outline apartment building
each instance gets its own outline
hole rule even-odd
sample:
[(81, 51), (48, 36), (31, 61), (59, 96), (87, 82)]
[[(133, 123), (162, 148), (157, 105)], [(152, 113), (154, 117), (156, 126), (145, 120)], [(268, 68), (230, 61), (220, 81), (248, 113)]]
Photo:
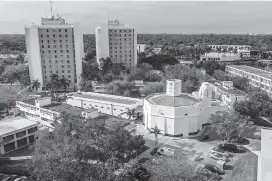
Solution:
[(69, 80), (69, 86), (67, 90), (72, 90), (79, 89), (80, 76), (82, 72), (82, 60), (84, 55), (83, 44), (83, 35), (81, 31), (79, 23), (69, 24), (65, 23), (65, 20), (60, 17), (55, 18), (53, 15), (52, 18), (42, 18), (41, 25), (32, 24), (26, 27), (25, 26), (25, 31), (28, 61), (30, 77), (31, 81), (38, 80), (42, 85), (37, 92), (41, 92), (42, 88), (46, 83), (50, 81), (50, 75), (57, 74), (60, 79), (64, 78)]
[(35, 140), (35, 132), (38, 130), (38, 126), (37, 122), (31, 121), (22, 117), (10, 117), (4, 119), (0, 121), (0, 154), (4, 154), (12, 151), (25, 146), (34, 142)]
[(249, 83), (253, 86), (255, 87), (259, 87), (263, 90), (267, 92), (271, 97), (272, 95), (272, 72), (267, 71), (263, 70), (248, 66), (242, 65), (230, 65), (226, 66), (226, 72), (231, 76), (235, 76), (246, 77), (249, 79)]
[(118, 19), (113, 20), (115, 21), (108, 21), (108, 24), (100, 26), (95, 29), (96, 41), (96, 53), (97, 63), (100, 64), (100, 59), (102, 58), (107, 59), (105, 58), (110, 57), (113, 63), (123, 63), (126, 67), (131, 68), (137, 65), (137, 35), (134, 28), (129, 27), (129, 25), (121, 24)]

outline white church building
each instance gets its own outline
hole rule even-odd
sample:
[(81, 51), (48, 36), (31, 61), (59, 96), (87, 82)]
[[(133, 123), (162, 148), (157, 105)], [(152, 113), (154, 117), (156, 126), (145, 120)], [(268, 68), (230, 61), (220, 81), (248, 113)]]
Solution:
[(167, 80), (166, 85), (166, 93), (158, 93), (152, 94), (148, 96), (144, 99), (144, 108), (143, 106), (145, 128), (151, 128), (157, 125), (159, 129), (163, 131), (164, 135), (173, 136), (187, 136), (196, 133), (202, 129), (202, 125), (207, 123), (210, 115), (218, 111), (228, 110), (228, 105), (216, 100), (212, 100), (212, 89), (209, 83), (205, 82), (201, 85), (198, 96), (181, 93), (182, 87), (181, 80), (175, 79)]

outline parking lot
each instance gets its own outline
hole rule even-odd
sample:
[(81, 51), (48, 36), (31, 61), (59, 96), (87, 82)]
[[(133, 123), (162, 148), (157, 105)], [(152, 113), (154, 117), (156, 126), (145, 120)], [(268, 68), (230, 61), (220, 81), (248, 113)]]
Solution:
[[(245, 181), (243, 180), (252, 181), (257, 181), (257, 175), (258, 157), (253, 153), (245, 148), (253, 147), (257, 149), (260, 145), (260, 140), (250, 140), (249, 145), (243, 146), (238, 146), (238, 150), (236, 153), (232, 153), (233, 157), (231, 157), (229, 163), (228, 161), (225, 167), (225, 174), (223, 177), (223, 181)], [(162, 136), (160, 135), (158, 140), (159, 142), (159, 148), (163, 147), (170, 148), (176, 150), (177, 155), (178, 155), (184, 159), (188, 159), (193, 160), (199, 156), (204, 159), (199, 162), (202, 164), (211, 164), (216, 165), (216, 160), (210, 158), (210, 153), (212, 149), (216, 147), (219, 142), (218, 140), (208, 141), (201, 142), (194, 138), (177, 138)], [(137, 132), (143, 134), (146, 141), (146, 144), (150, 145), (154, 145), (154, 135), (152, 135), (138, 127)], [(145, 157), (154, 158), (149, 154), (145, 154)]]

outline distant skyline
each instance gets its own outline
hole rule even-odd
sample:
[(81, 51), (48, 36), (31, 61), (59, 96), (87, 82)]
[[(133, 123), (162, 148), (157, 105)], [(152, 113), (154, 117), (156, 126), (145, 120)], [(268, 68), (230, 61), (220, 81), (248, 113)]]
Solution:
[[(271, 9), (272, 2), (235, 2), (231, 1), (225, 2), (206, 2), (202, 1), (196, 2), (187, 2), (167, 1), (163, 2), (147, 1), (122, 2), (104, 1), (79, 1), (71, 2), (57, 1), (53, 3), (53, 11), (55, 15), (58, 14), (65, 19), (67, 23), (71, 23), (75, 21), (79, 21), (85, 34), (94, 33), (95, 27), (107, 22), (109, 11), (111, 19), (117, 16), (121, 23), (128, 24), (136, 29), (137, 33), (178, 33), (189, 34), (202, 33), (233, 34), (262, 33), (260, 34), (272, 33), (272, 25), (271, 21), (272, 13)], [(21, 1), (15, 2), (2, 1), (0, 4), (0, 34), (24, 34), (24, 26), (33, 23), (40, 24), (41, 17), (50, 17), (50, 10), (49, 1), (29, 2), (23, 2)]]

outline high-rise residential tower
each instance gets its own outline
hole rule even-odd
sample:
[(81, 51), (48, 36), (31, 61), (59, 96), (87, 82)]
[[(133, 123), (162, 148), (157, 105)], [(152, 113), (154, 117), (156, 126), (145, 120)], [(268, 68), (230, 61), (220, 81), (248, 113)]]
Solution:
[(113, 20), (115, 21), (108, 21), (108, 24), (100, 26), (95, 29), (96, 41), (96, 57), (98, 64), (100, 63), (100, 59), (110, 57), (113, 63), (123, 63), (126, 67), (131, 68), (137, 65), (137, 35), (134, 28), (129, 27), (129, 25), (121, 24), (118, 19)]
[(50, 81), (50, 75), (57, 74), (59, 79), (66, 78), (69, 82), (69, 87), (66, 89), (71, 91), (79, 88), (80, 77), (82, 72), (82, 60), (84, 55), (83, 42), (83, 35), (80, 28), (79, 23), (69, 24), (65, 23), (65, 20), (60, 17), (55, 18), (53, 15), (52, 18), (42, 18), (41, 25), (32, 24), (26, 27), (25, 28), (25, 32), (27, 49), (27, 53), (30, 77), (31, 81), (37, 80), (42, 84), (38, 91), (40, 92), (46, 83)]

